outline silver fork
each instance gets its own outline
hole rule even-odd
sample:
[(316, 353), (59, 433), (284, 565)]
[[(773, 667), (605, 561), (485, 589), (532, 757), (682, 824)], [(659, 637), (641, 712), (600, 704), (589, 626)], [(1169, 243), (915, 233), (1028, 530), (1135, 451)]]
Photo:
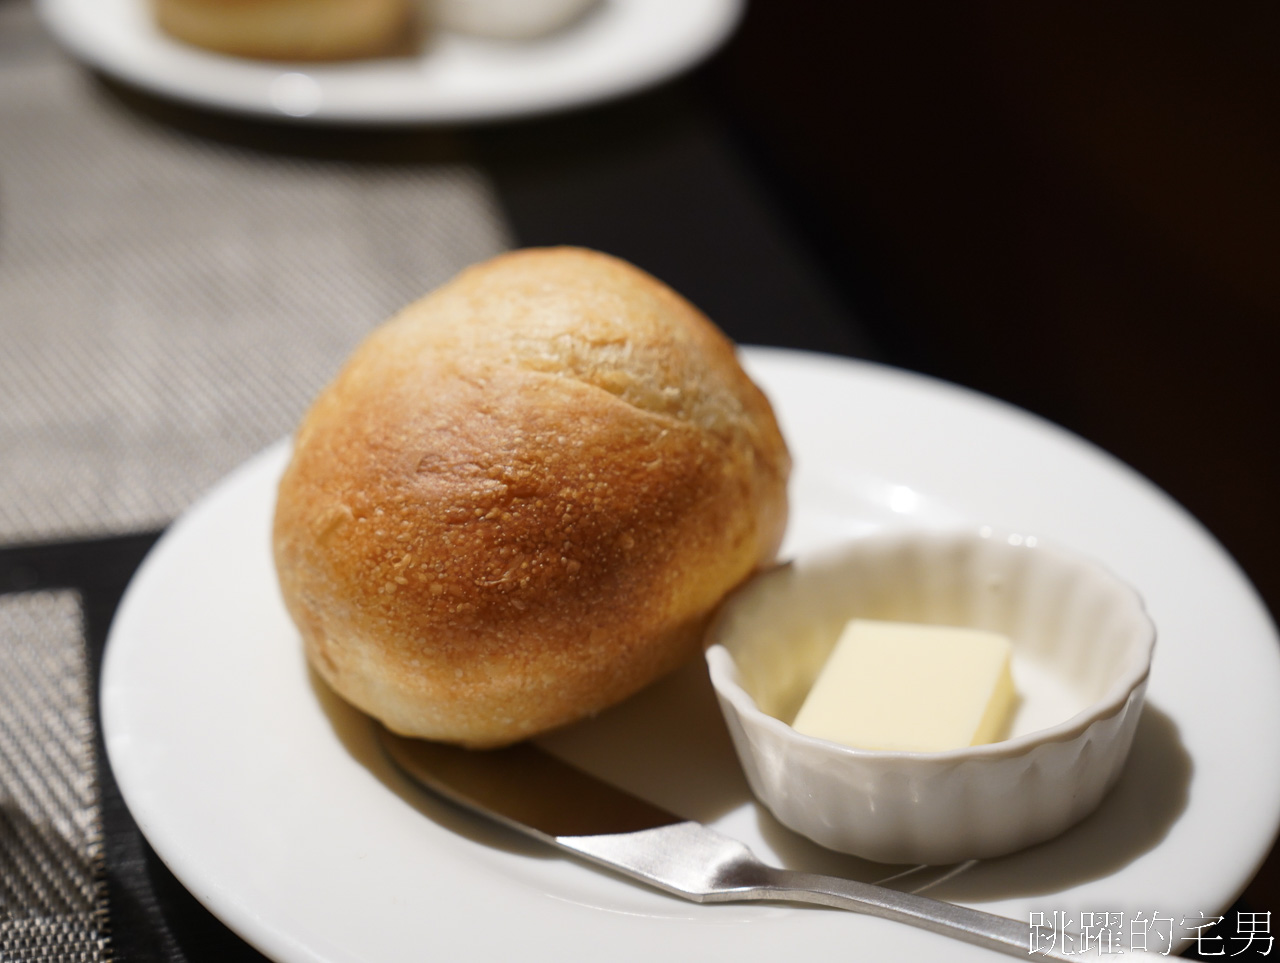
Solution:
[(1011, 955), (1056, 960), (1071, 959), (1053, 949), (1032, 951), (1028, 924), (946, 902), (869, 883), (778, 868), (759, 861), (745, 845), (702, 824), (680, 818), (562, 762), (529, 743), (484, 753), (401, 737), (380, 729), (381, 744), (398, 767), (417, 783), (474, 812), (659, 889), (698, 903), (771, 900), (817, 904), (866, 914), (908, 924)]

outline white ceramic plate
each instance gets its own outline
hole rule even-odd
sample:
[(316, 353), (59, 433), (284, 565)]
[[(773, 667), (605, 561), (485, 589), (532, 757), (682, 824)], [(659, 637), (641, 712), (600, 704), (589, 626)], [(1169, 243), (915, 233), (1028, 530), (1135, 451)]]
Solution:
[[(896, 960), (985, 959), (988, 953), (914, 929), (848, 913), (782, 905), (698, 906), (653, 892), (455, 812), (401, 780), (377, 753), (369, 723), (312, 681), (277, 593), (268, 546), (275, 481), (288, 453), (282, 443), (240, 468), (171, 529), (144, 564), (124, 600), (106, 651), (102, 700), (107, 750), (126, 802), (157, 852), (200, 900), (251, 943), (280, 962), (497, 958), (558, 961), (724, 958), (742, 962), (847, 957)], [(978, 864), (932, 888), (931, 893), (1024, 920), (1031, 912), (1154, 914), (1192, 922), (1231, 903), (1268, 851), (1280, 813), (1280, 642), (1256, 595), (1228, 556), (1185, 512), (1136, 474), (1073, 436), (992, 400), (892, 369), (799, 353), (749, 348), (745, 361), (774, 401), (796, 458), (788, 552), (890, 525), (971, 522), (1044, 535), (1092, 554), (1142, 590), (1160, 633), (1148, 703), (1124, 778), (1097, 813), (1059, 839), (1013, 856)], [(554, 750), (685, 815), (714, 823), (777, 863), (874, 879), (891, 870), (822, 851), (782, 829), (751, 802), (699, 665), (551, 742)]]
[(50, 29), (76, 55), (98, 69), (151, 92), (213, 108), (293, 120), (356, 123), (446, 123), (508, 118), (576, 107), (637, 91), (678, 74), (713, 52), (732, 32), (742, 13), (744, 0), (602, 0), (582, 19), (559, 32), (531, 42), (502, 42), (438, 32), (419, 55), (324, 65), (263, 62), (218, 55), (172, 40), (155, 28), (146, 0), (38, 0), (38, 8)]

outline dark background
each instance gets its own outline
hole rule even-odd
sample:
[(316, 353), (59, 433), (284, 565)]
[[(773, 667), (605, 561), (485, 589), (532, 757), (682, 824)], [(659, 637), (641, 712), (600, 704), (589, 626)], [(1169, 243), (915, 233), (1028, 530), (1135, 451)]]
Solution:
[(885, 359), (978, 388), (1055, 420), (1114, 453), (1157, 482), (1201, 519), (1241, 562), (1274, 612), (1280, 607), (1280, 512), (1280, 405), (1276, 392), (1280, 322), (1280, 9), (1181, 3), (1103, 5), (1058, 3), (842, 4), (837, 27), (830, 2), (754, 3), (741, 32), (700, 79), (751, 159)]

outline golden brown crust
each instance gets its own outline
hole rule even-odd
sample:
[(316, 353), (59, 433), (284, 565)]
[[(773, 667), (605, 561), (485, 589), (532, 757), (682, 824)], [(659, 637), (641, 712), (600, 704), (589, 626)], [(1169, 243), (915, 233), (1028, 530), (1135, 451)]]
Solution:
[(698, 651), (703, 622), (723, 595), (775, 552), (785, 523), (786, 450), (766, 399), (739, 368), (729, 341), (681, 297), (631, 265), (585, 250), (518, 251), (479, 265), (395, 317), (366, 340), (305, 418), (280, 488), (274, 540), (282, 591), (316, 669), (340, 694), (402, 733), (480, 746), (508, 743), (594, 713), (641, 688)]
[(309, 61), (373, 57), (400, 52), (410, 45), (414, 17), (412, 0), (152, 0), (155, 19), (162, 30), (179, 40), (217, 52), (258, 59)]

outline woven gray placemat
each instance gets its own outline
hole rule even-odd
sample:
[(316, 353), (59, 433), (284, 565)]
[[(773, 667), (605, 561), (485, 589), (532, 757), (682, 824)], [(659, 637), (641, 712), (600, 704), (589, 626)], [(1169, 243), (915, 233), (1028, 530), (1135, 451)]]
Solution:
[[(0, 543), (69, 538), (159, 528), (236, 464), (290, 431), (315, 394), (371, 326), (464, 267), (508, 247), (508, 233), (485, 177), (451, 150), (440, 160), (330, 161), (281, 148), (278, 131), (268, 146), (183, 132), (102, 85), (53, 46), (26, 0), (0, 0)], [(95, 777), (94, 723), (79, 602), (73, 592), (37, 592), (0, 596), (0, 961), (109, 961), (102, 871), (101, 803)]]
[(0, 12), (0, 543), (136, 530), (162, 526), (230, 468), (291, 429), (311, 399), (369, 327), (467, 265), (506, 248), (509, 238), (486, 177), (465, 162), (352, 163), (260, 151), (187, 134), (138, 114), (109, 94), (52, 45), (26, 4), (5, 0)]
[(105, 923), (105, 882), (102, 870), (103, 837), (94, 758), (94, 720), (79, 598), (71, 591), (42, 591), (0, 596), (0, 651), (5, 669), (0, 674), (0, 961), (96, 961), (108, 959)]

